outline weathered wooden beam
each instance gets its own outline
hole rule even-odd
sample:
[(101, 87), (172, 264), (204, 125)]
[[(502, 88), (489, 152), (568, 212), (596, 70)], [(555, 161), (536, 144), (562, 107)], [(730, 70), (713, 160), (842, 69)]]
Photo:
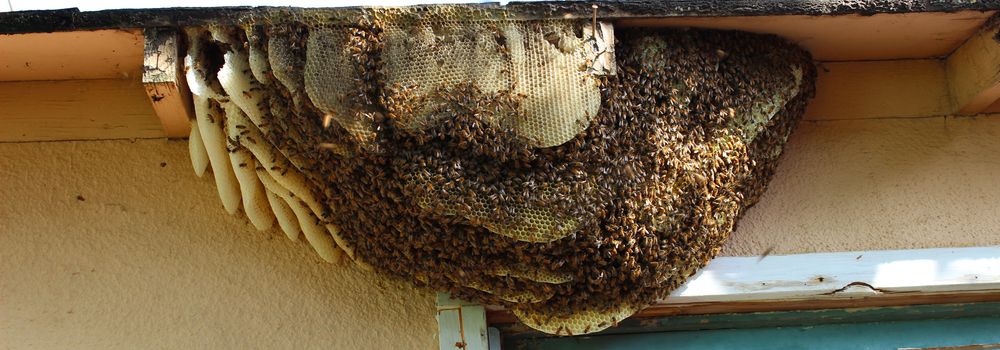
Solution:
[(1000, 20), (991, 20), (946, 59), (946, 69), (948, 77), (948, 83), (955, 108), (958, 114), (974, 114), (982, 112), (1000, 98), (1000, 45), (997, 38)]
[(184, 80), (183, 63), (181, 48), (181, 38), (176, 29), (168, 28), (148, 28), (144, 30), (145, 42), (142, 82), (147, 95), (152, 106), (163, 127), (165, 136), (175, 138), (187, 137), (190, 131), (190, 119), (193, 119), (193, 108), (189, 91)]
[[(894, 0), (867, 1), (845, 0), (812, 1), (792, 0), (731, 0), (725, 1), (679, 0), (645, 1), (621, 0), (598, 1), (512, 1), (501, 7), (498, 3), (486, 3), (455, 5), (430, 5), (417, 7), (451, 6), (490, 10), (502, 10), (512, 16), (523, 18), (591, 18), (593, 4), (598, 5), (598, 19), (670, 17), (786, 16), (791, 15), (823, 16), (856, 15), (868, 16), (883, 13), (917, 13), (926, 12), (949, 13), (964, 11), (990, 11), (1000, 9), (1000, 0), (960, 1), (934, 1)], [(0, 34), (118, 28), (137, 28), (170, 26), (201, 25), (209, 23), (230, 24), (271, 11), (285, 11), (293, 16), (303, 9), (267, 7), (215, 7), (202, 8), (121, 9), (85, 12), (73, 9), (0, 13)], [(357, 7), (324, 9), (338, 16), (360, 13), (363, 9)]]

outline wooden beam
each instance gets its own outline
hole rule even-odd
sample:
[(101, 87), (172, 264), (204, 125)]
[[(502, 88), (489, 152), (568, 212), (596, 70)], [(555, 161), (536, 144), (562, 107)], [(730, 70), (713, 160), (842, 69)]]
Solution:
[(852, 119), (934, 116), (950, 115), (953, 111), (943, 61), (936, 59), (920, 59), (915, 60), (864, 61), (854, 62), (822, 62), (817, 64), (816, 96), (809, 102), (804, 119), (809, 120)]
[(143, 38), (140, 30), (97, 30), (91, 31), (23, 34), (19, 35), (0, 35), (0, 81), (61, 80), (90, 79), (137, 79), (142, 70)]
[[(659, 317), (680, 315), (862, 307), (988, 301), (1000, 301), (1000, 246), (987, 247), (821, 253), (758, 257), (724, 257), (716, 258), (683, 286), (671, 293), (670, 297), (638, 313), (635, 317)], [(516, 320), (505, 310), (491, 307), (488, 315), (490, 323), (508, 323)]]
[[(966, 11), (988, 12), (1000, 9), (1000, 0), (960, 1), (955, 0), (943, 1), (886, 0), (872, 1), (842, 0), (807, 1), (799, 0), (738, 0), (716, 1), (691, 0), (649, 1), (619, 0), (592, 1), (512, 1), (501, 7), (495, 3), (418, 5), (413, 8), (418, 10), (430, 8), (449, 7), (503, 15), (508, 18), (531, 19), (579, 18), (591, 19), (593, 4), (598, 5), (598, 19), (677, 17), (788, 16), (796, 15), (815, 16), (873, 15), (907, 13), (958, 13)], [(315, 9), (288, 7), (267, 7), (139, 8), (143, 2), (154, 4), (150, 7), (164, 6), (162, 2), (141, 0), (128, 3), (133, 9), (119, 9), (99, 11), (81, 11), (75, 8), (44, 11), (25, 11), (0, 14), (0, 34), (124, 28), (223, 24), (238, 24), (244, 21), (275, 13), (283, 17), (309, 17), (309, 12), (327, 14), (329, 18), (355, 19), (364, 9), (356, 7)], [(281, 1), (282, 6), (315, 6), (318, 2), (312, 0)], [(93, 10), (116, 2), (90, 2), (83, 8)], [(325, 6), (345, 6), (343, 1), (330, 1)], [(371, 1), (354, 0), (347, 3), (364, 4)]]
[(617, 27), (687, 27), (735, 30), (778, 35), (798, 44), (812, 53), (814, 59), (818, 61), (840, 61), (930, 58), (944, 57), (957, 48), (991, 16), (994, 12), (963, 11), (952, 13), (913, 13), (833, 16), (785, 16), (689, 17), (631, 18), (615, 21)]
[(165, 137), (164, 132), (148, 101), (138, 80), (103, 79), (95, 80), (0, 82), (0, 142), (23, 141), (79, 140)]
[(184, 79), (183, 66), (183, 61), (180, 44), (181, 38), (176, 29), (158, 28), (147, 28), (144, 32), (145, 38), (144, 63), (142, 79), (145, 91), (154, 110), (162, 125), (167, 137), (179, 138), (187, 137), (190, 131), (190, 124), (189, 120), (193, 119), (193, 108), (189, 91)]
[(948, 83), (957, 112), (961, 114), (974, 114), (982, 112), (1000, 98), (1000, 44), (997, 40), (998, 28), (1000, 28), (1000, 21), (991, 21), (970, 38), (947, 58), (946, 67), (948, 78)]

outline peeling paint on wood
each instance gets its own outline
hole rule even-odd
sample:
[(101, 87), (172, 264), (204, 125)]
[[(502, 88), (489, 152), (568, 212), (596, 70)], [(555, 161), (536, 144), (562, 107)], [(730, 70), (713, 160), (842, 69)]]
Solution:
[(176, 30), (167, 28), (147, 28), (144, 32), (145, 40), (143, 73), (142, 78), (144, 88), (152, 106), (163, 127), (166, 136), (176, 138), (187, 137), (190, 131), (190, 124), (189, 120), (193, 119), (193, 107), (191, 102), (190, 93), (184, 80), (182, 57), (180, 51), (181, 39)]

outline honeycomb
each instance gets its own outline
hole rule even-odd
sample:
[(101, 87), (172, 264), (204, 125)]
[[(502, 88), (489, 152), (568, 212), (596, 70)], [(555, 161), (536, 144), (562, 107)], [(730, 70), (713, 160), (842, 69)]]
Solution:
[(356, 106), (370, 104), (370, 101), (356, 101), (360, 87), (355, 86), (355, 77), (359, 76), (357, 69), (351, 62), (351, 55), (349, 42), (359, 40), (346, 28), (328, 28), (320, 27), (310, 29), (308, 36), (304, 74), (304, 85), (306, 94), (313, 105), (342, 126), (361, 143), (365, 143), (374, 138), (374, 122), (370, 114), (365, 110)]
[[(596, 74), (584, 74), (598, 53), (583, 37), (594, 37), (594, 29), (569, 21), (462, 21), (447, 17), (426, 16), (416, 21), (392, 20), (394, 16), (385, 16), (389, 18), (383, 29), (384, 48), (382, 54), (384, 82), (388, 88), (384, 101), (389, 113), (398, 118), (400, 126), (419, 132), (437, 119), (449, 117), (448, 112), (436, 111), (448, 105), (453, 92), (447, 88), (463, 83), (473, 85), (474, 90), (465, 94), (477, 99), (516, 96), (517, 103), (509, 114), (483, 110), (485, 122), (498, 126), (509, 126), (530, 145), (537, 147), (551, 147), (564, 143), (582, 131), (599, 109), (601, 100)], [(579, 37), (573, 32), (579, 28)]]
[(548, 317), (544, 314), (515, 308), (513, 312), (524, 324), (532, 328), (549, 334), (569, 336), (587, 334), (600, 331), (617, 325), (621, 321), (634, 314), (637, 310), (635, 306), (623, 304), (611, 309), (600, 312), (593, 310), (587, 310), (567, 316)]
[(464, 299), (509, 307), (527, 326), (556, 335), (580, 335), (611, 327), (681, 285), (716, 255), (742, 214), (764, 191), (787, 139), (813, 93), (814, 69), (807, 53), (777, 37), (739, 32), (631, 28), (614, 30), (609, 24), (577, 19), (520, 19), (496, 8), (438, 7), (413, 9), (369, 9), (352, 12), (291, 9), (260, 11), (231, 25), (187, 28), (187, 76), (196, 109), (190, 144), (192, 163), (199, 177), (210, 167), (224, 206), (231, 214), (242, 210), (258, 230), (276, 226), (292, 239), (304, 238), (326, 261), (345, 261)]

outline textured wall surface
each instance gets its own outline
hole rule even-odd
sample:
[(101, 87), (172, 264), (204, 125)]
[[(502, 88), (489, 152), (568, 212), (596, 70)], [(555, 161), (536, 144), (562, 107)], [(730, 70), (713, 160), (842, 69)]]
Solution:
[(773, 254), (862, 250), (1000, 245), (1000, 170), (1000, 116), (950, 118), (938, 117), (927, 118), (803, 121), (790, 139), (776, 173), (767, 191), (756, 206), (748, 210), (723, 251), (724, 255), (758, 255), (773, 247)]
[[(189, 166), (185, 141), (142, 140), (0, 144), (0, 291), (0, 348), (132, 349), (137, 348), (241, 348), (430, 349), (436, 346), (433, 295), (348, 267), (337, 267), (321, 262), (304, 242), (289, 242), (279, 231), (256, 232), (245, 219), (226, 215), (209, 178), (197, 178)], [(1000, 118), (996, 117), (853, 120), (803, 122), (792, 138), (771, 186), (758, 205), (750, 210), (724, 251), (725, 255), (757, 255), (772, 246), (774, 254), (826, 251), (991, 245), (1000, 244), (1000, 157)]]
[(225, 214), (210, 177), (196, 178), (188, 161), (186, 141), (144, 140), (0, 144), (0, 349), (245, 349), (314, 348), (343, 349), (436, 349), (435, 296), (345, 265), (338, 267), (321, 261), (305, 242), (290, 242), (280, 231), (258, 232), (244, 219)]

